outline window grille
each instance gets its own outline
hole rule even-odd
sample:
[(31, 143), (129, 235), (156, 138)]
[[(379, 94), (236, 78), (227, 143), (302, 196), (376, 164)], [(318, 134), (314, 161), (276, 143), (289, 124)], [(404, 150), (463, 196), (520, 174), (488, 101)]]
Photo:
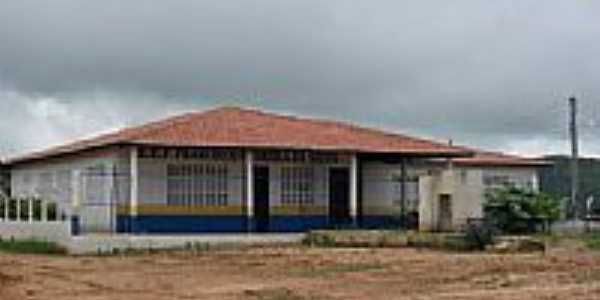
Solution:
[(228, 206), (228, 169), (226, 164), (220, 163), (195, 163), (193, 164), (171, 164), (167, 166), (167, 201), (168, 205), (203, 206)]
[(299, 205), (306, 204), (314, 204), (314, 168), (310, 166), (284, 166), (281, 170), (281, 202), (284, 204), (295, 204)]

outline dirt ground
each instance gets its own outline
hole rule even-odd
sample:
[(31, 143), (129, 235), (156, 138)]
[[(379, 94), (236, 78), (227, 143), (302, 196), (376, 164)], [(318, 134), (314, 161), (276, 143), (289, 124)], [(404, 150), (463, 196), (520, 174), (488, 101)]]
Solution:
[(600, 299), (600, 256), (585, 252), (578, 252), (518, 255), (460, 254), (410, 249), (316, 249), (297, 247), (269, 247), (198, 253), (167, 253), (103, 257), (62, 257), (0, 254), (0, 299), (14, 300), (27, 299), (75, 299), (79, 300), (122, 299), (233, 299), (282, 300), (335, 299)]

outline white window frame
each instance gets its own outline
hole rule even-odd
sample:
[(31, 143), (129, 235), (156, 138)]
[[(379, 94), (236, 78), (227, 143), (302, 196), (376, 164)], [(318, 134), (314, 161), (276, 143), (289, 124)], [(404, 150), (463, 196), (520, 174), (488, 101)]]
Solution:
[(285, 165), (281, 167), (281, 179), (280, 200), (283, 205), (313, 205), (315, 202), (314, 195), (315, 197), (315, 168), (313, 165), (299, 164), (293, 164), (291, 165)]
[(229, 177), (229, 167), (227, 163), (219, 162), (187, 162), (183, 163), (170, 163), (166, 166), (167, 170), (167, 205), (182, 206), (227, 206), (229, 199)]

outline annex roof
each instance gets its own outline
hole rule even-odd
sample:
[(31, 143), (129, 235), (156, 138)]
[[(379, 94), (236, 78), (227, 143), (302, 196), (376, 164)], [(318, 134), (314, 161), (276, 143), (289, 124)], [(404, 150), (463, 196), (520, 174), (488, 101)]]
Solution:
[(513, 155), (497, 152), (485, 151), (477, 149), (462, 147), (463, 149), (472, 151), (475, 155), (471, 157), (464, 157), (452, 159), (454, 164), (466, 166), (496, 166), (519, 167), (519, 166), (526, 167), (539, 167), (551, 165), (553, 163), (543, 160)]

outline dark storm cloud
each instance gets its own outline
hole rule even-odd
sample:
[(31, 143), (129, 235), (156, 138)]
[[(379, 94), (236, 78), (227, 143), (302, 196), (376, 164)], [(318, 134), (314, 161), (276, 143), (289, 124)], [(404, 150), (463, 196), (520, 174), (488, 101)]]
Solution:
[[(4, 148), (22, 150), (161, 116), (169, 112), (201, 108), (222, 103), (256, 106), (274, 110), (345, 119), (440, 138), (453, 138), (460, 142), (527, 153), (563, 150), (566, 97), (574, 93), (582, 98), (588, 130), (586, 145), (589, 153), (600, 151), (593, 129), (600, 129), (593, 121), (600, 118), (600, 60), (597, 55), (600, 51), (600, 6), (594, 1), (209, 1), (60, 1), (47, 2), (35, 1), (5, 1), (0, 4), (0, 93), (4, 108), (20, 108), (13, 118), (35, 118), (29, 130), (42, 129), (46, 137), (36, 138), (15, 129), (11, 120), (2, 122), (0, 133), (7, 137)], [(36, 110), (54, 111), (54, 116), (36, 114)], [(99, 120), (90, 125), (88, 115)], [(70, 117), (55, 117), (61, 111)]]

